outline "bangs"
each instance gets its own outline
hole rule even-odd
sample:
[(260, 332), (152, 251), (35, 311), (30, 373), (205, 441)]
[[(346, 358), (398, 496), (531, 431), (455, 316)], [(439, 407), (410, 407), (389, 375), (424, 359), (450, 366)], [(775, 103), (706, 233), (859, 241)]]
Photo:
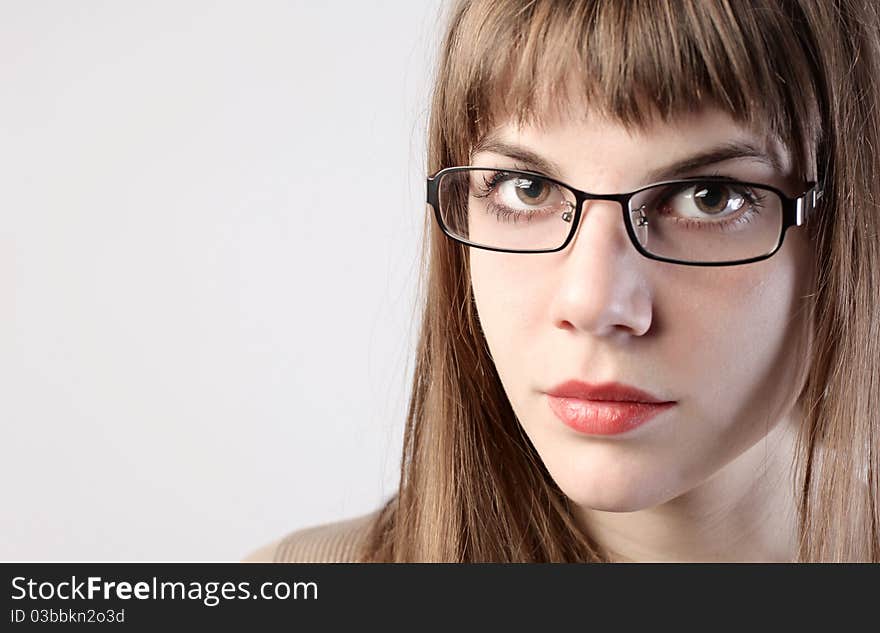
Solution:
[(632, 130), (711, 106), (721, 109), (737, 121), (761, 133), (781, 139), (791, 152), (794, 168), (804, 175), (821, 132), (811, 51), (815, 45), (810, 34), (793, 26), (806, 23), (793, 3), (684, 0), (678, 2), (575, 0), (536, 0), (529, 2), (502, 0), (464, 2), (453, 15), (433, 110), (441, 117), (450, 164), (467, 164), (470, 150), (498, 123), (536, 124), (560, 116), (579, 117), (589, 109)]

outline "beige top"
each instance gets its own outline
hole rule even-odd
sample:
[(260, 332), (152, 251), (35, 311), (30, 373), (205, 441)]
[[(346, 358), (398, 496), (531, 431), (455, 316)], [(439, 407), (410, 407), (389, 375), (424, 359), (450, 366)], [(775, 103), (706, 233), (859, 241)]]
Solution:
[(359, 547), (365, 538), (372, 521), (380, 513), (378, 509), (369, 513), (343, 520), (299, 529), (248, 554), (241, 562), (300, 562), (305, 563), (354, 562)]

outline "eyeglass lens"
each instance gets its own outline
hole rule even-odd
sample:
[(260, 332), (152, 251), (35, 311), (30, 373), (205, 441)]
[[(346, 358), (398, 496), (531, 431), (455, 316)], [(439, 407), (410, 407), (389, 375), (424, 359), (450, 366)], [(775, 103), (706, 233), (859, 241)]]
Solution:
[[(689, 262), (722, 262), (753, 258), (772, 252), (778, 243), (783, 222), (783, 202), (774, 191), (731, 181), (709, 179), (660, 185), (643, 190), (631, 197), (627, 211), (634, 235), (644, 250), (660, 257)], [(550, 250), (559, 248), (565, 242), (572, 230), (577, 201), (574, 192), (551, 181), (514, 171), (481, 168), (446, 173), (441, 178), (438, 186), (440, 213), (447, 230), (456, 236), (478, 245), (514, 251)], [(583, 212), (588, 214), (592, 201), (587, 199)]]

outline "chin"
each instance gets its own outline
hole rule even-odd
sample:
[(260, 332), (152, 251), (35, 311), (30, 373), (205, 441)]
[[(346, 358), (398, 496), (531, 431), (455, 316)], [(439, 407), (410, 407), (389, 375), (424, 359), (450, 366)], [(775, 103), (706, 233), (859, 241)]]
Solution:
[(608, 469), (582, 468), (556, 473), (551, 468), (551, 474), (559, 487), (568, 498), (580, 507), (609, 512), (633, 512), (654, 507), (675, 497), (678, 493), (674, 486), (668, 484), (660, 474), (655, 472), (638, 472), (612, 468)]

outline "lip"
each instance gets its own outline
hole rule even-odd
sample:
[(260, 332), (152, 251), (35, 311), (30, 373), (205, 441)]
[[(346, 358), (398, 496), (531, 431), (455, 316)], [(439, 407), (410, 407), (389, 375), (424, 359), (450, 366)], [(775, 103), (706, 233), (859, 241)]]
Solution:
[(569, 427), (581, 433), (592, 435), (617, 435), (631, 430), (647, 422), (659, 414), (676, 405), (675, 401), (665, 401), (637, 388), (625, 384), (614, 382), (594, 384), (571, 380), (557, 386), (547, 392), (549, 406), (555, 415)]
[(616, 382), (609, 382), (597, 384), (592, 384), (577, 380), (569, 380), (551, 389), (547, 394), (551, 396), (563, 398), (574, 398), (584, 400), (647, 403), (662, 403), (669, 402), (627, 384)]

